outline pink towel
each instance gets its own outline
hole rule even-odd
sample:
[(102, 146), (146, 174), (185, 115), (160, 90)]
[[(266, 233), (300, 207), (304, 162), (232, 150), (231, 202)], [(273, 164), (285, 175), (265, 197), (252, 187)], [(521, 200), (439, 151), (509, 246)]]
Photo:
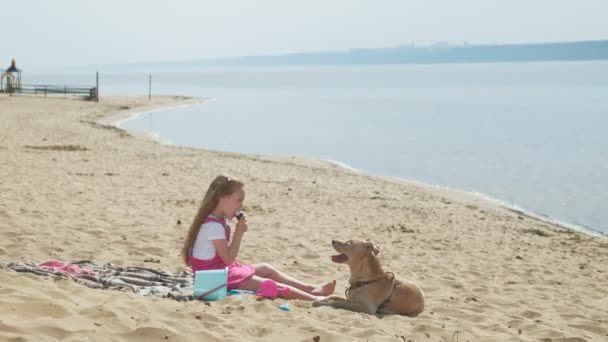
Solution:
[(99, 276), (99, 272), (88, 269), (82, 268), (78, 266), (65, 262), (53, 260), (52, 261), (48, 261), (41, 263), (36, 267), (46, 271), (63, 273), (74, 277), (93, 276)]

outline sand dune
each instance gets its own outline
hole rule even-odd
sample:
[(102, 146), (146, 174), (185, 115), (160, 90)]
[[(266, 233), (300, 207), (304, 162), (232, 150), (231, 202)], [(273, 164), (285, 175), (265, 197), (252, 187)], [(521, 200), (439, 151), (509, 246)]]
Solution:
[[(145, 98), (106, 98), (100, 104), (55, 98), (0, 97), (0, 314), (0, 340), (123, 341), (311, 341), (317, 336), (323, 341), (608, 341), (608, 241), (552, 225), (465, 195), (392, 180), (353, 173), (319, 161), (223, 153), (170, 146), (135, 137), (110, 125), (118, 117), (145, 109), (193, 103), (199, 100), (176, 97), (155, 98), (150, 104)], [(347, 287), (348, 268), (331, 263), (331, 238), (372, 238), (379, 244), (384, 268), (420, 284), (426, 295), (426, 309), (419, 317), (373, 316), (326, 308), (312, 308), (308, 302), (291, 301), (289, 313), (277, 309), (284, 301), (256, 300), (253, 296), (233, 297), (209, 304), (141, 296), (127, 291), (95, 290), (65, 279), (17, 273), (5, 267), (9, 262), (90, 259), (100, 264), (143, 265), (174, 272), (186, 269), (178, 257), (182, 239), (209, 182), (216, 174), (226, 172), (243, 179), (247, 185), (246, 208), (249, 214), (250, 227), (243, 240), (240, 259), (247, 262), (269, 262), (299, 278), (311, 282), (338, 279), (338, 295)], [(152, 259), (160, 263), (143, 262)]]

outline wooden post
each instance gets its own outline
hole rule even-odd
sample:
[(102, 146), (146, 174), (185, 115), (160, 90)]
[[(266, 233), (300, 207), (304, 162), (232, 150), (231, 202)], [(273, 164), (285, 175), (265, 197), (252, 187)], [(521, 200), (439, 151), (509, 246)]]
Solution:
[(149, 78), (149, 101), (151, 101), (151, 80), (152, 78), (150, 73)]
[(96, 87), (95, 92), (96, 102), (99, 102), (99, 73), (100, 72), (96, 71)]

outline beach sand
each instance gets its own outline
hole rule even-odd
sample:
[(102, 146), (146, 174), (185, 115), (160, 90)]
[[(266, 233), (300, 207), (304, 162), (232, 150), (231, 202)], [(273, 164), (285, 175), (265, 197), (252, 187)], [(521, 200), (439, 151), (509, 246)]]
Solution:
[[(105, 98), (99, 103), (70, 99), (1, 96), (0, 105), (0, 341), (250, 341), (312, 341), (317, 335), (320, 341), (604, 341), (608, 339), (608, 240), (553, 225), (466, 195), (415, 184), (354, 173), (320, 161), (224, 153), (166, 145), (131, 135), (109, 124), (136, 111), (199, 102), (182, 97), (130, 98)], [(418, 283), (426, 293), (426, 309), (419, 317), (375, 316), (327, 308), (312, 308), (309, 302), (291, 301), (289, 313), (278, 309), (285, 300), (256, 300), (252, 295), (208, 303), (142, 296), (128, 291), (91, 289), (68, 279), (13, 272), (5, 266), (12, 261), (87, 260), (124, 266), (138, 265), (174, 272), (186, 269), (179, 256), (182, 241), (209, 182), (219, 173), (229, 173), (246, 181), (249, 228), (243, 239), (239, 260), (252, 263), (267, 262), (309, 283), (338, 279), (336, 294), (344, 294), (349, 274), (347, 266), (331, 263), (331, 239), (373, 238), (381, 248), (380, 256), (386, 270)], [(151, 258), (160, 263), (143, 262)]]

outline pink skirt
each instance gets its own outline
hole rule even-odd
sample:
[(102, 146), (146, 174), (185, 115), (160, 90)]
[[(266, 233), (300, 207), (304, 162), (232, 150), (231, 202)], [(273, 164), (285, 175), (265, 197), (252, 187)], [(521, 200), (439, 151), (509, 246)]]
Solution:
[(242, 282), (251, 278), (255, 273), (255, 269), (253, 265), (249, 264), (242, 264), (236, 260), (232, 265), (229, 266), (228, 283), (228, 289), (237, 289)]
[[(228, 268), (228, 281), (227, 285), (228, 289), (237, 289), (242, 282), (251, 278), (255, 273), (255, 269), (253, 265), (249, 264), (243, 264), (235, 260)], [(193, 272), (201, 270), (220, 269), (224, 268), (223, 263), (217, 263), (215, 257), (211, 260), (202, 260), (191, 256), (190, 261)]]

